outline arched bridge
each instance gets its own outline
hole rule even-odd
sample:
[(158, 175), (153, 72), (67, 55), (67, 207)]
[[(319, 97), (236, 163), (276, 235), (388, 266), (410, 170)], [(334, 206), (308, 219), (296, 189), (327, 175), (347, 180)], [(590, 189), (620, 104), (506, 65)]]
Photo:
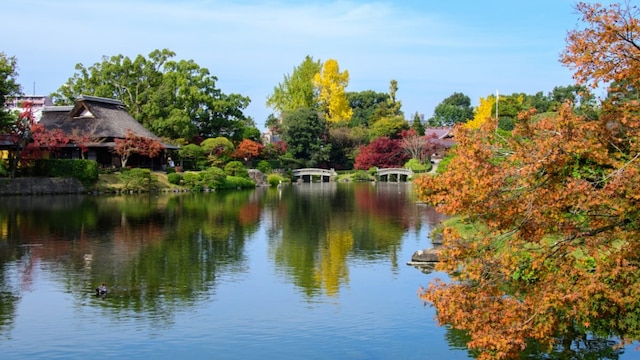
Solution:
[(298, 169), (293, 170), (293, 174), (294, 178), (299, 179), (306, 182), (311, 182), (313, 177), (316, 176), (320, 177), (322, 182), (329, 181), (333, 178), (337, 176), (337, 172), (333, 169), (309, 168), (304, 168)]
[(407, 181), (409, 177), (413, 176), (413, 170), (406, 168), (377, 168), (377, 176), (378, 180), (383, 181), (389, 181), (393, 175), (395, 178), (398, 183), (404, 178), (404, 181)]

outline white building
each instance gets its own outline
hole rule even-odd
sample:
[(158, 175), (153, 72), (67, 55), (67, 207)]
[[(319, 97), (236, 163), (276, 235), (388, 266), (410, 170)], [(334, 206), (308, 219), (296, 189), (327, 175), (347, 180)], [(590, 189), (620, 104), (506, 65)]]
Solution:
[(32, 103), (32, 107), (34, 118), (37, 123), (41, 118), (43, 109), (48, 106), (52, 106), (53, 104), (52, 100), (48, 96), (40, 95), (18, 95), (8, 100), (5, 104), (5, 108), (11, 111), (16, 110), (20, 111), (24, 102), (28, 101)]

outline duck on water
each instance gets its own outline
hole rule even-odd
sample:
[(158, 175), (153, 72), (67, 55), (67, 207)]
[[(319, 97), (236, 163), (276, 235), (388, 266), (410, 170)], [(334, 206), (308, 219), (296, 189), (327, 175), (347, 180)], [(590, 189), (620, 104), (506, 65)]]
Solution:
[(95, 289), (96, 296), (106, 296), (108, 292), (108, 290), (106, 284), (106, 283), (103, 282), (102, 284)]

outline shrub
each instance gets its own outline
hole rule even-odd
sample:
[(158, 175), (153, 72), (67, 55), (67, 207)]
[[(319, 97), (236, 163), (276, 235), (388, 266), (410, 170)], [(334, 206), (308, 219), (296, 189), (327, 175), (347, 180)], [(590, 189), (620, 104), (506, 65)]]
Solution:
[(168, 182), (175, 185), (179, 185), (182, 180), (182, 175), (178, 173), (172, 172), (174, 173), (168, 173), (167, 178)]
[(166, 174), (171, 174), (176, 172), (175, 167), (167, 167), (166, 170)]
[(446, 172), (449, 164), (452, 160), (454, 156), (452, 155), (454, 154), (450, 153), (441, 160), (438, 164), (436, 171), (438, 174), (442, 174), (442, 173)]
[(204, 183), (201, 178), (199, 173), (189, 172), (185, 173), (184, 172), (183, 178), (182, 178), (184, 186), (188, 188), (193, 191), (202, 191), (204, 188)]
[(264, 174), (266, 175), (271, 173), (273, 168), (269, 162), (264, 160), (260, 160), (262, 161), (259, 161), (256, 167), (256, 168)]
[(231, 161), (225, 165), (224, 170), (225, 173), (230, 176), (236, 176), (240, 177), (249, 178), (248, 172), (245, 166), (239, 161)]
[(232, 190), (230, 189), (249, 188), (255, 188), (255, 183), (249, 179), (243, 177), (235, 176), (227, 176), (223, 184), (219, 189), (227, 189)]
[(5, 163), (6, 162), (0, 160), (0, 176), (8, 176), (9, 174), (8, 168)]
[(124, 170), (119, 174), (119, 178), (124, 184), (124, 190), (145, 191), (149, 191), (154, 190), (158, 188), (158, 179), (156, 175), (152, 174), (149, 169), (133, 168), (134, 169)]
[(405, 163), (404, 167), (410, 169), (415, 172), (423, 172), (427, 171), (432, 167), (421, 163), (418, 159), (413, 159), (414, 158), (411, 159)]
[(371, 176), (367, 171), (363, 170), (356, 170), (352, 176), (352, 180), (355, 181), (372, 181)]
[(278, 174), (272, 173), (267, 176), (267, 183), (271, 186), (277, 186), (278, 184), (283, 183), (287, 181), (287, 179), (282, 176)]
[(221, 169), (217, 167), (210, 167), (204, 171), (200, 173), (201, 180), (208, 189), (220, 189), (224, 184), (226, 176), (225, 172)]

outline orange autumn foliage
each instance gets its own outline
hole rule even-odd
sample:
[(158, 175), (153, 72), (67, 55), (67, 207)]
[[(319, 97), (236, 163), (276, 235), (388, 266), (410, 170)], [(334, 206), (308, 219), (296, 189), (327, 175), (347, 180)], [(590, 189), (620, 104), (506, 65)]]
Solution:
[(640, 339), (640, 138), (640, 103), (632, 97), (640, 83), (640, 49), (636, 42), (640, 33), (635, 8), (613, 5), (608, 8), (580, 3), (577, 8), (583, 15), (588, 29), (569, 33), (567, 49), (560, 60), (574, 69), (577, 81), (596, 84), (624, 81), (624, 88), (611, 83), (609, 98), (603, 101), (596, 120), (576, 115), (568, 102), (553, 116), (537, 119), (533, 111), (521, 113), (512, 133), (496, 131), (496, 119), (491, 119), (474, 130), (459, 125), (453, 133), (458, 144), (446, 172), (437, 176), (422, 176), (415, 181), (419, 199), (433, 204), (443, 213), (459, 216), (471, 225), (479, 224), (474, 235), (464, 237), (451, 228), (445, 229), (443, 251), (437, 269), (449, 273), (449, 281), (436, 280), (420, 291), (420, 297), (436, 308), (438, 321), (468, 332), (471, 338), (467, 346), (480, 350), (480, 358), (516, 358), (532, 339), (549, 350), (566, 336), (579, 331), (620, 338), (622, 343)]
[(233, 157), (237, 159), (243, 159), (246, 161), (260, 156), (264, 150), (264, 145), (252, 140), (248, 139), (243, 139), (238, 145), (233, 153)]

